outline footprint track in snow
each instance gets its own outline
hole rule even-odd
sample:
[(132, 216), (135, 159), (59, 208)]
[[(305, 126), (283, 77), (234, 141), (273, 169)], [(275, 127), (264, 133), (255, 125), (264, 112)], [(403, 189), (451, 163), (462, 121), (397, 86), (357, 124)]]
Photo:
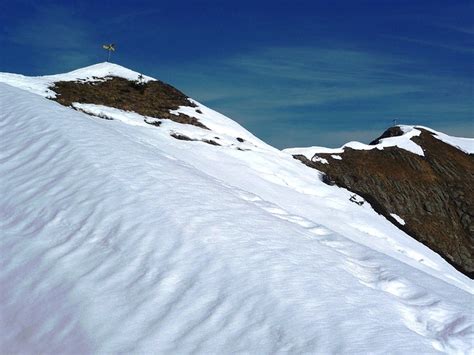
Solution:
[(250, 202), (254, 202), (257, 206), (266, 211), (274, 216), (279, 218), (296, 224), (308, 230), (314, 234), (321, 235), (329, 235), (333, 233), (333, 232), (303, 217), (291, 214), (272, 203), (264, 201), (259, 197), (246, 192), (239, 192), (239, 196), (245, 200)]
[(238, 195), (243, 199), (252, 203), (276, 217), (301, 226), (317, 237), (318, 242), (333, 249), (340, 254), (344, 255), (346, 260), (344, 268), (362, 284), (385, 293), (396, 301), (402, 318), (407, 328), (431, 340), (432, 347), (438, 351), (451, 352), (456, 349), (463, 348), (467, 353), (472, 350), (472, 345), (465, 343), (466, 334), (473, 334), (473, 325), (461, 314), (439, 299), (429, 293), (423, 288), (414, 284), (408, 280), (393, 273), (381, 265), (375, 258), (368, 255), (369, 249), (366, 247), (339, 236), (332, 231), (303, 217), (291, 214), (272, 203), (265, 201), (256, 195), (239, 190)]
[(461, 314), (434, 296), (430, 294), (423, 288), (416, 285), (402, 277), (395, 276), (380, 265), (367, 259), (362, 262), (356, 258), (348, 258), (345, 269), (352, 274), (363, 284), (371, 288), (387, 293), (397, 301), (399, 310), (405, 325), (413, 331), (430, 339), (433, 347), (437, 350), (448, 352), (461, 348), (468, 350), (470, 345), (465, 343), (461, 336), (465, 337), (467, 333), (473, 333), (472, 324)]

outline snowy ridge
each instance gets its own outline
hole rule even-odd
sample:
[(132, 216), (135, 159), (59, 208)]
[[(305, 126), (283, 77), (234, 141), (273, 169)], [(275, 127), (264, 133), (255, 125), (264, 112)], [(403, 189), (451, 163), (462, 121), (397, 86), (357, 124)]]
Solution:
[(375, 145), (370, 145), (354, 141), (347, 143), (340, 148), (329, 148), (314, 146), (310, 147), (292, 148), (283, 149), (284, 151), (293, 155), (300, 154), (311, 160), (315, 154), (339, 154), (343, 153), (345, 148), (350, 148), (356, 150), (368, 150), (377, 149), (382, 150), (387, 147), (397, 147), (418, 155), (424, 156), (423, 149), (417, 144), (410, 139), (413, 137), (418, 136), (422, 133), (418, 128), (426, 130), (433, 133), (434, 137), (463, 151), (468, 154), (474, 154), (474, 138), (469, 138), (453, 137), (423, 126), (419, 126), (399, 125), (403, 132), (403, 135), (381, 139), (379, 143)]
[[(185, 127), (173, 122), (163, 122), (164, 127), (154, 127), (142, 122), (147, 118), (110, 108), (87, 105), (81, 108), (113, 116), (114, 120), (103, 120), (65, 107), (28, 92), (0, 83), (0, 160), (1, 263), (0, 350), (5, 353), (190, 352), (232, 352), (407, 353), (468, 353), (472, 351), (474, 317), (468, 306), (474, 302), (474, 283), (432, 252), (374, 212), (370, 206), (351, 203), (349, 191), (320, 183), (318, 172), (310, 170), (284, 153), (265, 145), (225, 116), (213, 116), (203, 109), (203, 121), (230, 143), (219, 148), (198, 142), (182, 142), (169, 137), (168, 130)], [(238, 151), (231, 145), (236, 134), (245, 139), (250, 150)], [(191, 136), (203, 134), (199, 127), (185, 126)]]
[(466, 138), (450, 136), (441, 132), (439, 132), (430, 128), (422, 126), (416, 126), (414, 127), (424, 129), (432, 133), (434, 137), (438, 139), (463, 151), (468, 154), (474, 154), (474, 138)]
[[(263, 142), (239, 125), (233, 121), (219, 113), (193, 100), (196, 107), (182, 107), (172, 113), (183, 113), (191, 117), (195, 117), (202, 123), (212, 130), (207, 130), (188, 125), (179, 124), (170, 120), (161, 120), (156, 118), (143, 116), (134, 112), (126, 111), (106, 106), (90, 104), (73, 103), (72, 107), (83, 112), (102, 118), (117, 120), (126, 124), (145, 127), (150, 127), (148, 123), (160, 121), (160, 133), (178, 133), (199, 141), (218, 139), (218, 144), (229, 147), (239, 146), (240, 149), (250, 149), (271, 150), (276, 151), (276, 149)], [(239, 143), (238, 138), (244, 141)], [(196, 113), (197, 109), (202, 113)]]
[(423, 149), (417, 144), (411, 140), (411, 138), (420, 135), (421, 131), (412, 126), (398, 126), (403, 130), (404, 134), (400, 136), (392, 137), (381, 139), (379, 143), (374, 145), (370, 145), (355, 141), (344, 144), (341, 148), (328, 148), (315, 146), (303, 148), (290, 148), (284, 149), (284, 151), (293, 155), (300, 154), (311, 160), (314, 155), (319, 153), (320, 154), (326, 153), (331, 154), (342, 154), (347, 147), (356, 150), (370, 150), (375, 149), (382, 150), (388, 147), (397, 147), (418, 155), (424, 156)]
[[(58, 81), (74, 81), (78, 80), (89, 81), (93, 81), (109, 76), (115, 76), (130, 80), (137, 80), (140, 73), (131, 70), (116, 64), (105, 62), (93, 65), (69, 72), (68, 73), (34, 77), (30, 77), (18, 74), (6, 73), (0, 73), (0, 81), (5, 83), (34, 93), (46, 97), (55, 97), (55, 93), (48, 88)], [(142, 81), (157, 80), (151, 77), (143, 75)]]
[(240, 124), (217, 112), (196, 101), (191, 99), (190, 101), (193, 102), (202, 113), (196, 113), (196, 111), (189, 107), (182, 107), (174, 112), (179, 113), (183, 113), (189, 116), (197, 118), (213, 131), (222, 134), (233, 137), (239, 137), (252, 142), (256, 146), (271, 150), (275, 150), (275, 149), (259, 139), (244, 128)]
[[(211, 139), (217, 134), (224, 140), (224, 144), (238, 146), (245, 150), (252, 146), (272, 150), (276, 149), (263, 142), (234, 121), (194, 100), (188, 99), (197, 107), (182, 107), (171, 112), (175, 114), (182, 113), (196, 118), (213, 132), (194, 129), (186, 126), (167, 121), (165, 125), (169, 128), (168, 132), (178, 131), (179, 133), (188, 134), (191, 138), (199, 140), (204, 138)], [(30, 77), (17, 74), (0, 73), (0, 81), (27, 91), (49, 98), (56, 97), (55, 93), (48, 88), (58, 81), (96, 81), (109, 76), (121, 77), (135, 82), (141, 74), (116, 64), (104, 62), (62, 74), (34, 77)], [(144, 125), (144, 117), (133, 112), (125, 112), (115, 108), (91, 104), (74, 103), (72, 107), (94, 115), (108, 117), (112, 119), (126, 120), (128, 124)], [(241, 138), (251, 143), (236, 144), (236, 138)], [(142, 81), (157, 80), (151, 77), (143, 75)], [(152, 121), (156, 118), (147, 118), (148, 121)]]

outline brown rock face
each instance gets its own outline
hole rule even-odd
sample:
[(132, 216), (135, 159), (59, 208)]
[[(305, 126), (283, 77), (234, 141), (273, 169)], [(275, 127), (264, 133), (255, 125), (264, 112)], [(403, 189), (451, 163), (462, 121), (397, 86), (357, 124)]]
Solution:
[[(404, 231), (438, 253), (460, 271), (472, 278), (474, 274), (474, 156), (465, 153), (460, 150), (437, 139), (428, 131), (421, 129), (421, 135), (411, 139), (424, 149), (425, 157), (420, 156), (396, 147), (368, 150), (359, 150), (347, 149), (341, 154), (342, 160), (333, 159), (330, 154), (317, 154), (320, 158), (325, 158), (329, 163), (314, 162), (301, 155), (293, 156), (308, 166), (320, 170), (326, 174), (323, 181), (343, 187), (361, 196), (372, 205), (375, 210), (386, 217)], [(402, 134), (394, 127), (383, 134), (379, 139)], [(390, 214), (399, 215), (407, 223), (402, 227)]]
[(207, 129), (197, 118), (188, 116), (183, 114), (175, 115), (170, 113), (170, 110), (175, 110), (182, 106), (197, 107), (188, 98), (185, 94), (171, 86), (158, 80), (141, 83), (137, 81), (131, 81), (123, 78), (110, 76), (103, 78), (98, 78), (94, 81), (62, 81), (56, 82), (50, 89), (58, 95), (54, 100), (63, 105), (70, 106), (73, 102), (102, 105), (116, 108), (127, 111), (133, 111), (139, 114), (146, 116), (164, 119), (169, 119), (179, 123), (195, 125), (202, 128)]

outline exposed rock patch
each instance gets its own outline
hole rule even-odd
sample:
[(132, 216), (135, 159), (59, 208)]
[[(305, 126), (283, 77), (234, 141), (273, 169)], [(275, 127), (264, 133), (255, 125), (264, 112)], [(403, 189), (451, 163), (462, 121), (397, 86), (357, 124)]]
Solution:
[[(92, 116), (94, 116), (102, 119), (109, 120), (113, 120), (113, 118), (108, 116), (109, 115), (101, 114), (97, 114), (97, 113)], [(91, 113), (81, 108), (72, 106), (70, 106), (74, 109), (81, 112), (85, 113), (89, 115), (93, 115)]]
[(216, 146), (220, 146), (220, 144), (213, 140), (207, 139), (206, 139), (202, 140), (202, 141), (208, 144)]
[(176, 110), (181, 106), (198, 107), (190, 101), (186, 95), (173, 87), (160, 81), (152, 81), (144, 82), (132, 81), (118, 77), (110, 76), (103, 78), (98, 78), (94, 81), (62, 81), (56, 82), (50, 89), (57, 94), (54, 100), (63, 105), (68, 106), (75, 102), (89, 104), (102, 105), (117, 108), (122, 110), (135, 112), (141, 115), (163, 119), (169, 119), (176, 122), (184, 124), (188, 124), (207, 129), (198, 119), (181, 113), (177, 114), (170, 113), (170, 110)]
[(195, 140), (191, 138), (185, 135), (184, 135), (177, 133), (171, 133), (170, 136), (178, 140), (189, 141), (193, 141)]
[(195, 139), (191, 138), (185, 135), (174, 132), (170, 134), (170, 136), (178, 140), (189, 141), (198, 141), (206, 143), (212, 145), (217, 146), (221, 146), (220, 144), (215, 141), (211, 139), (201, 139), (203, 140)]
[(403, 136), (403, 132), (401, 128), (397, 126), (393, 126), (395, 127), (391, 127), (384, 132), (381, 136), (369, 143), (369, 145), (375, 145), (379, 144), (382, 139), (399, 136)]
[(156, 120), (145, 119), (144, 122), (150, 125), (156, 126), (157, 127), (161, 126), (162, 121)]
[[(421, 135), (411, 139), (422, 147), (425, 153), (424, 157), (417, 155), (396, 147), (368, 150), (357, 150), (346, 148), (342, 154), (343, 160), (333, 159), (330, 154), (317, 154), (322, 158), (327, 160), (330, 164), (325, 164), (319, 161), (312, 161), (301, 155), (293, 156), (308, 166), (324, 172), (323, 182), (334, 184), (348, 189), (363, 197), (379, 213), (383, 215), (403, 230), (438, 253), (459, 270), (473, 279), (474, 272), (474, 157), (433, 137), (430, 132), (421, 129)], [(383, 134), (379, 139), (399, 135), (398, 127), (394, 127)], [(392, 213), (398, 215), (406, 222), (404, 226), (392, 217)]]

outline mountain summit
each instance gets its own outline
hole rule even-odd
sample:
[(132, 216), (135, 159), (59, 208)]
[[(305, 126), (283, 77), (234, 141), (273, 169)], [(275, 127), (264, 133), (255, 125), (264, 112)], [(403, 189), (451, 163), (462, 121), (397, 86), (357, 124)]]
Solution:
[[(279, 151), (254, 136), (237, 123), (194, 100), (169, 85), (114, 64), (103, 63), (64, 74), (39, 77), (0, 73), (0, 167), (1, 256), (0, 349), (2, 353), (211, 353), (234, 352), (269, 353), (467, 353), (472, 352), (474, 283), (432, 250), (414, 239), (401, 226), (402, 216), (387, 218), (362, 195), (322, 181), (338, 177), (310, 167), (293, 158), (296, 152)], [(408, 136), (387, 138), (370, 149), (389, 150), (392, 145), (419, 155), (414, 130)], [(347, 160), (345, 151), (317, 159)], [(402, 215), (408, 227), (413, 223), (409, 215)]]

